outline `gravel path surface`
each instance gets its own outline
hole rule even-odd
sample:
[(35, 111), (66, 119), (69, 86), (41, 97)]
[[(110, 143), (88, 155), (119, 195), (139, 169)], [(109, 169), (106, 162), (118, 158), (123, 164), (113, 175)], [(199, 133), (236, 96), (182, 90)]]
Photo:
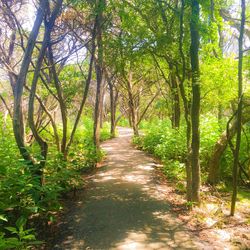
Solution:
[(132, 130), (119, 127), (119, 137), (107, 141), (102, 144), (102, 148), (106, 151), (107, 157), (104, 162), (104, 166), (95, 173), (89, 177), (88, 183), (86, 189), (77, 202), (73, 203), (62, 225), (60, 233), (56, 238), (53, 249), (97, 249), (140, 250), (163, 249), (213, 249), (204, 246), (197, 238), (188, 231), (170, 210), (170, 206), (167, 201), (168, 194), (170, 196), (169, 187), (165, 184), (161, 184), (158, 180), (154, 170), (155, 164), (154, 160), (141, 151), (135, 149), (131, 144), (131, 140)]

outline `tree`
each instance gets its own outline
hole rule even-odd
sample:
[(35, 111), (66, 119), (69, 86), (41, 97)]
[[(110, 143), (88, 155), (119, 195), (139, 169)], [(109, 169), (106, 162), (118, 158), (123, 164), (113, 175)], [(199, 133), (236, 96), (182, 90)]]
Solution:
[(231, 210), (230, 215), (234, 217), (235, 210), (235, 206), (237, 197), (238, 175), (238, 171), (239, 157), (241, 138), (242, 122), (242, 118), (243, 96), (243, 46), (244, 30), (246, 15), (246, 11), (245, 0), (241, 0), (241, 19), (240, 30), (239, 43), (238, 41), (239, 47), (239, 51), (238, 72), (238, 100), (237, 117), (236, 119), (237, 123), (236, 128), (237, 126), (237, 133), (235, 149), (233, 152), (234, 154), (233, 175), (233, 191), (231, 205)]
[(191, 116), (192, 132), (191, 155), (192, 177), (192, 201), (200, 204), (200, 165), (199, 160), (200, 138), (199, 124), (200, 110), (200, 80), (199, 57), (199, 19), (200, 11), (199, 2), (196, 0), (191, 0), (191, 9), (192, 15), (191, 13), (190, 27), (191, 39), (190, 54), (192, 74), (192, 97)]
[(13, 128), (17, 145), (23, 158), (31, 164), (33, 165), (33, 159), (28, 151), (25, 146), (24, 137), (24, 133), (22, 109), (22, 99), (23, 91), (29, 67), (31, 61), (31, 57), (34, 49), (39, 30), (43, 20), (44, 14), (46, 11), (46, 1), (42, 0), (39, 5), (36, 17), (33, 28), (30, 34), (24, 56), (21, 66), (20, 71), (15, 84), (14, 95), (14, 105), (13, 124)]
[[(227, 129), (221, 134), (219, 138), (216, 142), (213, 149), (209, 162), (208, 169), (209, 169), (208, 176), (208, 183), (212, 185), (216, 185), (220, 180), (219, 170), (220, 166), (220, 162), (221, 158), (227, 147), (229, 142), (235, 135), (237, 131), (237, 124), (238, 122), (236, 117), (235, 119), (235, 113), (232, 118), (230, 120), (230, 124), (228, 125), (228, 129)], [(248, 122), (250, 121), (250, 110), (246, 100), (242, 99), (245, 104), (243, 108), (242, 119), (241, 124), (242, 122), (242, 126)]]
[(97, 84), (96, 91), (96, 98), (94, 116), (94, 141), (95, 145), (98, 150), (100, 146), (100, 129), (101, 111), (103, 107), (102, 98), (101, 98), (103, 90), (104, 81), (103, 66), (103, 39), (102, 37), (104, 20), (103, 17), (103, 13), (105, 6), (106, 5), (105, 0), (97, 0), (96, 3), (96, 9), (97, 13), (96, 18), (96, 26), (97, 58), (95, 67), (96, 69), (96, 80)]

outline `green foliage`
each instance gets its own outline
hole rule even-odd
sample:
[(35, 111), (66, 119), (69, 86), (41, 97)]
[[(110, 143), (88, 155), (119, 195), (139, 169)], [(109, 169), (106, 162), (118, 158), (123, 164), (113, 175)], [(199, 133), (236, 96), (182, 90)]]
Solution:
[[(179, 129), (172, 129), (170, 120), (160, 120), (156, 119), (149, 122), (144, 122), (141, 124), (142, 136), (133, 138), (133, 142), (142, 149), (156, 156), (161, 159), (164, 165), (164, 172), (168, 178), (178, 182), (185, 180), (185, 174), (186, 140), (186, 129), (183, 124)], [(213, 148), (222, 133), (221, 128), (226, 126), (226, 122), (219, 124), (217, 119), (218, 118), (209, 113), (205, 116), (201, 116), (200, 128), (201, 134), (200, 161), (202, 173), (202, 180), (206, 180), (208, 168), (207, 170), (208, 163), (212, 153)], [(231, 169), (233, 161), (233, 157), (230, 149), (227, 149), (223, 155), (221, 162), (221, 174), (225, 181), (231, 179)], [(241, 150), (240, 158), (243, 163), (249, 156), (249, 142), (248, 137), (250, 133), (250, 128), (247, 124), (244, 129), (245, 133), (242, 135)]]
[(202, 95), (204, 99), (202, 103), (203, 112), (209, 112), (214, 111), (215, 115), (218, 109), (218, 103), (222, 106), (223, 110), (230, 108), (230, 102), (237, 97), (237, 81), (236, 83), (237, 75), (237, 61), (233, 58), (220, 59), (208, 57), (201, 62), (201, 80), (202, 84), (201, 87)]
[(171, 128), (171, 124), (170, 120), (156, 120), (149, 123), (144, 122), (142, 125), (143, 130), (145, 134), (139, 141), (139, 145), (142, 149), (147, 151), (155, 155), (163, 160), (184, 160), (185, 156), (186, 149), (185, 148), (186, 143), (185, 138), (185, 131), (184, 127), (179, 130), (173, 129)]
[(170, 179), (175, 180), (184, 180), (185, 178), (185, 164), (180, 162), (177, 160), (168, 160), (164, 162), (164, 167), (163, 171), (166, 176)]
[(129, 127), (129, 123), (128, 119), (127, 119), (123, 117), (119, 120), (118, 125), (118, 126), (125, 127)]
[[(36, 241), (36, 238), (34, 234), (34, 229), (25, 229), (25, 227), (27, 223), (27, 218), (26, 218), (22, 216), (20, 217), (19, 217), (15, 224), (15, 227), (11, 227), (9, 226), (4, 228), (14, 237), (6, 238), (0, 238), (0, 249), (9, 249), (13, 248), (18, 249), (27, 249), (31, 246), (38, 245), (42, 243), (41, 241)], [(1, 235), (4, 236), (4, 234)]]
[[(35, 229), (31, 228), (26, 228), (26, 226), (32, 216), (39, 216), (46, 220), (53, 220), (51, 213), (61, 210), (62, 206), (60, 201), (62, 193), (75, 189), (81, 188), (84, 181), (81, 176), (81, 172), (91, 169), (103, 156), (103, 151), (96, 152), (93, 142), (93, 122), (89, 119), (85, 119), (82, 123), (81, 129), (77, 130), (76, 136), (69, 155), (68, 161), (65, 161), (62, 154), (58, 153), (56, 147), (52, 144), (53, 139), (48, 131), (43, 133), (51, 144), (47, 159), (46, 166), (43, 172), (44, 183), (42, 187), (37, 179), (31, 173), (30, 168), (24, 160), (22, 160), (17, 148), (13, 134), (11, 125), (11, 121), (7, 121), (7, 124), (3, 124), (3, 120), (0, 116), (0, 128), (1, 126), (0, 137), (1, 142), (0, 149), (0, 156), (1, 160), (0, 167), (0, 249), (27, 249), (29, 245), (40, 244), (36, 239)], [(101, 132), (101, 139), (106, 140), (109, 136), (109, 124), (105, 123)], [(34, 144), (30, 149), (36, 154), (38, 145)]]
[(201, 166), (204, 170), (208, 164), (209, 159), (211, 155), (213, 148), (221, 133), (220, 125), (217, 118), (211, 114), (207, 114), (201, 117), (201, 122), (200, 126), (201, 140), (200, 152), (201, 156), (200, 160)]
[[(98, 162), (102, 159), (103, 155), (103, 151), (96, 151), (96, 149), (93, 140), (93, 120), (87, 117), (82, 121), (82, 122), (77, 131), (75, 135), (74, 144), (71, 149), (70, 154), (71, 158), (74, 160), (70, 161), (74, 164), (79, 164), (79, 162), (82, 162), (81, 166), (82, 170), (84, 169), (86, 170), (93, 167)], [(102, 141), (106, 140), (110, 138), (110, 124), (105, 122), (102, 129), (101, 130), (100, 140)]]

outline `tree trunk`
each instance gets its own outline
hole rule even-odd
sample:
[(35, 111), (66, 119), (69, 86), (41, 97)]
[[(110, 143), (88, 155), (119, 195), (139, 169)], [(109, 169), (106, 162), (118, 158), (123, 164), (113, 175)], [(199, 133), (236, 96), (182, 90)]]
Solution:
[(106, 87), (104, 75), (103, 76), (103, 81), (101, 90), (100, 103), (100, 127), (102, 130), (105, 117), (105, 109), (104, 111), (105, 107), (104, 105), (105, 101), (105, 91)]
[(84, 88), (83, 98), (81, 102), (80, 107), (77, 114), (72, 131), (70, 136), (69, 141), (66, 147), (66, 156), (73, 141), (76, 130), (80, 119), (82, 114), (83, 109), (87, 99), (88, 94), (91, 81), (92, 77), (93, 66), (94, 62), (95, 52), (96, 46), (95, 46), (96, 28), (96, 21), (95, 24), (93, 28), (92, 37), (92, 46), (90, 54), (90, 60), (89, 65), (88, 76), (86, 80), (85, 89)]
[(172, 120), (171, 118), (172, 124), (172, 128), (179, 128), (180, 124), (180, 101), (178, 87), (176, 76), (172, 64), (170, 67), (170, 83), (171, 87), (172, 105)]
[(55, 6), (48, 23), (45, 28), (45, 32), (41, 48), (38, 57), (35, 69), (30, 93), (29, 102), (28, 117), (29, 125), (36, 141), (37, 141), (40, 147), (41, 154), (42, 158), (40, 161), (39, 166), (38, 164), (36, 170), (36, 174), (39, 178), (41, 186), (43, 182), (43, 169), (45, 165), (47, 157), (48, 147), (48, 145), (44, 139), (40, 136), (34, 121), (34, 103), (37, 85), (38, 80), (43, 60), (45, 53), (46, 50), (50, 41), (50, 35), (54, 25), (56, 19), (59, 12), (61, 8), (62, 2), (62, 0), (58, 0)]
[(96, 72), (96, 82), (97, 80), (96, 93), (95, 108), (94, 117), (94, 143), (96, 147), (97, 151), (100, 147), (100, 123), (101, 103), (101, 98), (103, 83), (103, 49), (102, 34), (103, 14), (104, 0), (97, 0), (97, 10), (98, 12), (96, 18), (96, 31), (97, 47), (97, 51)]
[[(216, 185), (220, 179), (219, 172), (220, 161), (223, 154), (227, 147), (229, 140), (230, 140), (235, 136), (237, 125), (237, 121), (234, 119), (231, 124), (228, 131), (226, 130), (221, 134), (219, 139), (216, 143), (210, 158), (208, 167), (209, 171), (208, 178), (207, 182), (211, 185)], [(250, 108), (246, 107), (243, 112), (242, 119), (242, 125), (250, 121)]]
[(133, 130), (135, 136), (139, 136), (139, 132), (137, 124), (136, 108), (135, 105), (134, 98), (132, 90), (132, 73), (130, 70), (129, 74), (129, 78), (127, 82), (127, 87), (129, 103), (129, 107), (131, 118), (131, 123)]
[(243, 91), (243, 60), (243, 41), (244, 37), (245, 15), (245, 0), (241, 0), (241, 10), (242, 8), (241, 19), (240, 33), (239, 42), (239, 51), (238, 72), (238, 110), (236, 119), (237, 125), (236, 124), (237, 130), (236, 145), (234, 153), (233, 174), (233, 191), (231, 203), (231, 208), (230, 215), (234, 217), (237, 196), (238, 176), (239, 152), (240, 154), (241, 133), (242, 127), (241, 120), (242, 122), (242, 117), (243, 97), (242, 99)]
[(36, 16), (35, 22), (31, 32), (29, 36), (28, 41), (23, 60), (21, 66), (19, 75), (18, 75), (16, 83), (14, 87), (14, 102), (13, 125), (13, 129), (17, 145), (22, 156), (28, 163), (33, 165), (33, 160), (28, 150), (26, 149), (24, 139), (24, 129), (23, 120), (22, 103), (23, 89), (25, 84), (26, 78), (31, 60), (32, 55), (36, 41), (43, 18), (46, 2), (45, 0), (41, 0)]
[(199, 60), (199, 11), (200, 13), (199, 2), (196, 0), (192, 0), (191, 3), (192, 11), (190, 24), (191, 38), (191, 44), (190, 51), (192, 74), (192, 100), (191, 113), (192, 135), (192, 141), (191, 146), (192, 150), (191, 155), (192, 177), (192, 201), (198, 204), (200, 203), (200, 164), (199, 160), (200, 138), (199, 124), (200, 114), (200, 83)]
[(191, 151), (191, 131), (190, 110), (190, 103), (186, 94), (184, 84), (186, 77), (186, 61), (185, 56), (183, 50), (183, 46), (184, 30), (183, 22), (185, 6), (185, 0), (181, 0), (181, 4), (180, 23), (180, 32), (179, 47), (179, 51), (181, 56), (182, 62), (182, 77), (180, 77), (178, 73), (177, 75), (179, 76), (180, 82), (178, 86), (179, 86), (181, 96), (183, 101), (184, 111), (184, 115), (186, 123), (187, 128), (186, 131), (186, 145), (187, 153), (185, 162), (186, 172), (186, 181), (187, 197), (187, 201), (192, 201), (192, 172), (190, 159)]
[(219, 179), (219, 172), (220, 160), (228, 144), (228, 141), (232, 139), (236, 132), (236, 121), (234, 121), (232, 125), (229, 129), (229, 134), (227, 134), (227, 131), (225, 131), (221, 134), (220, 138), (216, 143), (214, 147), (212, 155), (209, 161), (209, 168), (208, 183), (212, 185), (214, 185), (218, 183)]
[(57, 94), (60, 108), (61, 115), (63, 128), (63, 133), (61, 143), (61, 152), (64, 156), (65, 160), (67, 157), (66, 153), (67, 133), (67, 127), (68, 123), (67, 118), (67, 109), (65, 101), (64, 102), (63, 92), (60, 81), (59, 80), (54, 61), (52, 46), (50, 43), (48, 46), (48, 54), (50, 66), (50, 68)]
[(138, 119), (137, 124), (137, 128), (146, 114), (149, 108), (159, 94), (161, 92), (159, 91), (155, 93), (155, 94), (148, 103)]
[(112, 138), (115, 137), (116, 118), (116, 106), (115, 102), (116, 100), (114, 88), (113, 84), (111, 83), (111, 79), (108, 79), (108, 83), (110, 94), (110, 113), (111, 119), (110, 117), (111, 123), (111, 128), (110, 133)]

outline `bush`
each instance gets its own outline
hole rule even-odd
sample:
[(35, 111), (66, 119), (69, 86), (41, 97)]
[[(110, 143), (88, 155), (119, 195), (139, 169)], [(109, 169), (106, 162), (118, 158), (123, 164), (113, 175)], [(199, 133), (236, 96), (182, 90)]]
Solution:
[[(7, 124), (3, 124), (3, 120), (0, 116), (0, 126), (2, 129), (0, 132), (0, 160), (1, 158), (0, 167), (0, 249), (27, 249), (28, 245), (40, 244), (35, 239), (35, 230), (31, 226), (31, 218), (34, 217), (49, 221), (54, 221), (53, 214), (62, 209), (61, 201), (62, 193), (81, 187), (84, 181), (80, 172), (91, 169), (103, 156), (103, 151), (96, 152), (93, 142), (93, 122), (89, 118), (84, 119), (81, 126), (77, 130), (74, 142), (69, 153), (68, 161), (65, 161), (63, 157), (57, 150), (53, 143), (53, 139), (49, 132), (50, 128), (43, 132), (50, 145), (46, 165), (44, 169), (44, 186), (40, 185), (39, 180), (32, 176), (30, 169), (25, 161), (21, 157), (14, 138), (11, 121), (8, 121)], [(105, 123), (101, 133), (101, 139), (106, 140), (109, 136), (109, 124)], [(35, 143), (28, 149), (38, 156), (38, 145)]]
[[(172, 129), (170, 120), (154, 120), (150, 122), (145, 121), (141, 124), (142, 136), (138, 137), (134, 137), (133, 141), (137, 146), (161, 159), (165, 166), (164, 171), (168, 176), (170, 178), (181, 179), (185, 179), (185, 169), (183, 163), (185, 162), (186, 154), (186, 127), (182, 124), (179, 129)], [(200, 159), (202, 174), (202, 179), (206, 180), (208, 162), (211, 156), (213, 148), (221, 133), (221, 128), (216, 117), (212, 115), (201, 116), (200, 130), (201, 132), (200, 155)], [(221, 172), (225, 180), (226, 179), (231, 178), (233, 158), (231, 151), (227, 149), (222, 158), (221, 163)], [(250, 133), (250, 126), (246, 125), (242, 136), (241, 149), (241, 153), (240, 157), (242, 162), (249, 157), (249, 145), (247, 137)]]
[(186, 143), (185, 130), (183, 126), (179, 130), (171, 128), (171, 122), (168, 120), (162, 120), (164, 121), (158, 120), (160, 121), (155, 121), (151, 123), (143, 123), (142, 128), (143, 126), (143, 136), (139, 138), (134, 139), (134, 143), (135, 143), (143, 149), (163, 160), (178, 160), (182, 161), (185, 157), (186, 147)]
[(180, 181), (185, 179), (185, 164), (180, 162), (177, 160), (168, 160), (164, 162), (164, 166), (163, 171), (164, 173), (169, 179), (176, 180)]

